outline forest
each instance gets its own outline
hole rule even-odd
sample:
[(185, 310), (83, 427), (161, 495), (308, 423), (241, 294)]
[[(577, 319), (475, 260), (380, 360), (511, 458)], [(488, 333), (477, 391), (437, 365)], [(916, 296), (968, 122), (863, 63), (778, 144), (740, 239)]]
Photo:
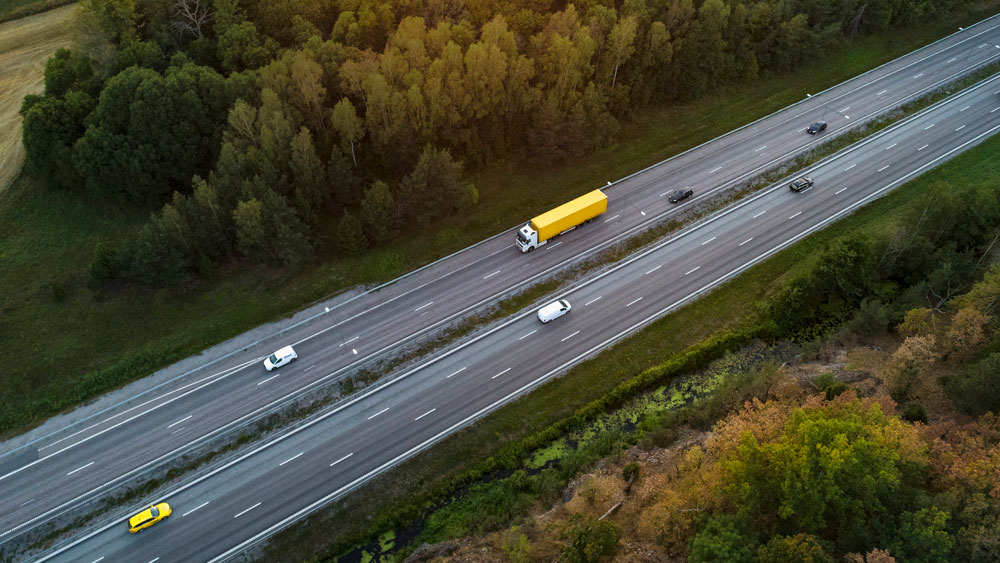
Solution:
[(102, 241), (96, 248), (87, 275), (93, 287), (176, 286), (244, 262), (296, 267), (322, 256), (353, 255), (476, 204), (479, 193), (466, 178), (465, 169), (499, 161), (563, 162), (612, 142), (623, 122), (641, 119), (643, 110), (658, 104), (694, 99), (712, 90), (793, 69), (856, 37), (930, 19), (962, 6), (965, 0), (797, 1), (668, 0), (586, 1), (569, 4), (543, 1), (355, 0), (82, 0), (74, 49), (62, 49), (46, 63), (44, 95), (26, 97), (21, 110), (27, 172), (53, 188), (101, 200), (129, 215), (150, 216), (134, 238)]

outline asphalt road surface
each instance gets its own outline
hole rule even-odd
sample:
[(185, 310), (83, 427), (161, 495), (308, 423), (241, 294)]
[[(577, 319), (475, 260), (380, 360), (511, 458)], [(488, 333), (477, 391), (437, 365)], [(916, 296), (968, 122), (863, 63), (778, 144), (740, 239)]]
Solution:
[[(9, 541), (84, 497), (101, 493), (120, 480), (169, 458), (193, 443), (233, 427), (310, 386), (317, 385), (414, 337), (631, 233), (669, 217), (668, 189), (690, 186), (698, 198), (726, 188), (821, 141), (859, 119), (865, 119), (1000, 56), (998, 18), (994, 18), (622, 181), (607, 190), (611, 199), (606, 216), (525, 256), (513, 247), (513, 229), (422, 270), (253, 349), (224, 360), (33, 444), (41, 458), (0, 476), (5, 509), (0, 516), (0, 541)], [(887, 142), (876, 151), (871, 142), (847, 154), (859, 158), (836, 171), (826, 165), (811, 172), (817, 187), (797, 195), (782, 187), (707, 222), (658, 251), (646, 254), (571, 294), (573, 313), (543, 328), (530, 313), (385, 389), (368, 395), (170, 499), (176, 510), (170, 520), (141, 535), (122, 534), (124, 523), (63, 554), (77, 560), (107, 552), (109, 560), (139, 560), (163, 542), (163, 560), (209, 559), (362, 478), (377, 468), (464, 423), (584, 356), (641, 321), (649, 320), (788, 241), (797, 228), (817, 228), (823, 214), (866, 195), (904, 174), (973, 138), (997, 118), (981, 89), (968, 95), (967, 108), (940, 109), (940, 122), (974, 116), (951, 131), (938, 123), (916, 134), (904, 126), (882, 136)], [(301, 360), (276, 372), (266, 373), (258, 362), (267, 353), (286, 343), (294, 343)], [(828, 130), (814, 137), (802, 131), (817, 118), (831, 122)], [(911, 138), (927, 139), (927, 147), (902, 155)], [(873, 169), (866, 163), (886, 161)]]

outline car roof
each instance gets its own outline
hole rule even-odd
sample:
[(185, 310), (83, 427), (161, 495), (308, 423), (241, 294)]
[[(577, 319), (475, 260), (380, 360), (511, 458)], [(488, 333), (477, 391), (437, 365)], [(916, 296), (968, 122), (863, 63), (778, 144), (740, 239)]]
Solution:
[(293, 351), (292, 346), (286, 346), (274, 352), (276, 356), (283, 356), (290, 355)]
[(129, 520), (129, 524), (133, 527), (138, 524), (152, 517), (151, 511), (152, 507), (150, 507), (133, 516)]

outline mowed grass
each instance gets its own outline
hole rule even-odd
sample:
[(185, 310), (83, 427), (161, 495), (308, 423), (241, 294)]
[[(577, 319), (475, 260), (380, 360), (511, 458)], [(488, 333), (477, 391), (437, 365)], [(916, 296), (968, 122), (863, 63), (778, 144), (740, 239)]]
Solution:
[[(32, 16), (0, 24), (0, 191), (4, 190), (20, 171), (24, 157), (24, 151), (21, 141), (21, 118), (18, 112), (25, 95), (33, 93), (39, 94), (44, 91), (44, 72), (45, 62), (58, 48), (69, 45), (68, 24), (77, 6), (67, 6)], [(8, 3), (20, 4), (17, 0), (5, 0), (0, 8), (0, 15), (9, 8)]]
[[(254, 268), (220, 272), (220, 280), (178, 289), (155, 291), (135, 289), (103, 296), (86, 288), (84, 270), (99, 240), (130, 236), (146, 220), (145, 213), (49, 190), (23, 177), (0, 195), (0, 361), (7, 368), (0, 370), (0, 433), (11, 433), (107, 389), (142, 376), (267, 321), (274, 320), (349, 286), (381, 282), (516, 224), (554, 204), (663, 159), (773, 111), (793, 101), (906, 52), (986, 15), (978, 15), (906, 31), (895, 31), (891, 38), (871, 38), (832, 54), (828, 59), (792, 75), (774, 77), (745, 88), (733, 88), (690, 104), (649, 111), (641, 121), (626, 125), (618, 144), (566, 165), (532, 168), (516, 162), (474, 172), (473, 179), (481, 191), (480, 204), (468, 215), (434, 225), (428, 233), (408, 233), (390, 246), (354, 260), (327, 258), (306, 270), (293, 272)], [(686, 328), (685, 337), (698, 338), (699, 321)]]
[[(386, 530), (369, 530), (372, 521), (388, 511), (419, 503), (421, 495), (474, 467), (478, 462), (502, 451), (505, 447), (569, 417), (579, 408), (605, 395), (622, 383), (718, 331), (756, 320), (756, 304), (811, 267), (822, 250), (839, 237), (856, 234), (886, 235), (894, 230), (902, 214), (925, 196), (934, 185), (945, 185), (959, 196), (984, 183), (997, 184), (996, 154), (1000, 154), (1000, 135), (989, 140), (785, 250), (753, 268), (699, 300), (663, 318), (604, 353), (571, 369), (567, 374), (491, 414), (469, 428), (450, 437), (325, 510), (310, 517), (309, 521), (276, 536), (265, 554), (295, 560), (317, 555), (333, 557), (330, 549), (339, 539), (369, 532), (377, 534)], [(477, 505), (477, 512), (453, 515), (452, 531), (460, 536), (475, 528), (475, 523), (504, 514), (505, 506), (497, 506), (497, 514), (482, 514), (484, 507)], [(432, 538), (436, 541), (446, 541), (449, 537)]]
[(0, 22), (4, 22), (22, 18), (35, 14), (38, 14), (52, 9), (70, 4), (75, 4), (78, 0), (3, 0), (0, 4)]

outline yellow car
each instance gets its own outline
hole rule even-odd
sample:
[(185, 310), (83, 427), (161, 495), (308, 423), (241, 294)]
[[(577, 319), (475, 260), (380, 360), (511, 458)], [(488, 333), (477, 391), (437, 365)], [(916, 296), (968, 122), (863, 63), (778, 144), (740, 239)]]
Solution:
[(159, 503), (143, 511), (129, 519), (130, 533), (138, 532), (147, 528), (168, 517), (172, 512), (168, 503)]

